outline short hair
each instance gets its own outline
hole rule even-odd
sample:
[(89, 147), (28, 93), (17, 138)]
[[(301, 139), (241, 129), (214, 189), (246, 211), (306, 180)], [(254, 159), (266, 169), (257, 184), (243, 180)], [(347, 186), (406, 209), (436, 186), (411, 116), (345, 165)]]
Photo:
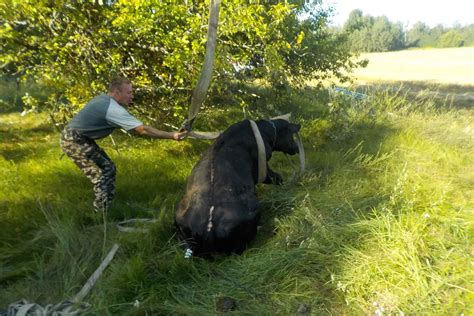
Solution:
[(108, 88), (108, 92), (111, 92), (118, 89), (119, 90), (123, 84), (131, 84), (131, 82), (129, 79), (122, 77), (116, 77), (111, 80), (111, 81)]

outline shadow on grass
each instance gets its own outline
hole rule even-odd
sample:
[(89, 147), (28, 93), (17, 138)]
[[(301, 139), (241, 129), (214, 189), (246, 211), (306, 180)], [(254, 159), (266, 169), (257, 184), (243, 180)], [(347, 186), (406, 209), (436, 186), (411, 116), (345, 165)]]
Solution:
[[(32, 158), (33, 156), (37, 159), (46, 155), (50, 151), (55, 148), (49, 143), (44, 143), (44, 142), (32, 144), (31, 146), (24, 146), (20, 147), (17, 142), (7, 145), (0, 149), (0, 155), (4, 157), (7, 160), (11, 161), (15, 163), (20, 163), (27, 160)], [(62, 156), (58, 155), (58, 159)]]
[(54, 133), (52, 126), (46, 123), (36, 124), (33, 126), (19, 126), (7, 123), (7, 124), (0, 126), (0, 155), (4, 156), (5, 159), (18, 163), (33, 157), (36, 158), (42, 157), (45, 153), (53, 148), (50, 139), (56, 137), (59, 142), (59, 133)]

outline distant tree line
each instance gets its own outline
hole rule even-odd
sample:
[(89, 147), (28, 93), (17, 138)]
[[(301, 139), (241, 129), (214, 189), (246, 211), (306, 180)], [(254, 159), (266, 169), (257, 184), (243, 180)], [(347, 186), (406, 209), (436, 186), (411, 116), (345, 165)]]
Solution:
[(406, 29), (401, 22), (390, 22), (386, 16), (375, 17), (368, 15), (364, 15), (361, 10), (357, 9), (351, 12), (343, 27), (338, 31), (346, 34), (348, 39), (348, 43), (352, 51), (369, 52), (381, 52), (398, 50), (417, 47), (421, 48), (432, 47), (442, 48), (449, 47), (453, 47), (474, 46), (474, 23), (466, 26), (456, 25), (452, 27), (446, 27), (439, 25), (432, 28), (421, 22), (414, 24), (410, 29)]

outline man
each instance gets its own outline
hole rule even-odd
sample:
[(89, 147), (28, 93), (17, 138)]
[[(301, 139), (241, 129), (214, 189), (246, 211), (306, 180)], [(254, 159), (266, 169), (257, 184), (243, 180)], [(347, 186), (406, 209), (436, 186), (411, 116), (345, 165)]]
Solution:
[(102, 94), (94, 98), (85, 105), (62, 131), (60, 143), (63, 150), (83, 172), (93, 185), (95, 198), (93, 203), (94, 211), (105, 212), (109, 207), (115, 193), (115, 179), (116, 169), (114, 164), (104, 150), (97, 145), (95, 140), (105, 137), (112, 133), (115, 128), (121, 128), (128, 131), (134, 131), (140, 135), (144, 135), (155, 138), (181, 140), (186, 136), (186, 132), (165, 132), (145, 125), (130, 114), (126, 109), (133, 99), (132, 83), (126, 78), (116, 78), (111, 81), (107, 94)]

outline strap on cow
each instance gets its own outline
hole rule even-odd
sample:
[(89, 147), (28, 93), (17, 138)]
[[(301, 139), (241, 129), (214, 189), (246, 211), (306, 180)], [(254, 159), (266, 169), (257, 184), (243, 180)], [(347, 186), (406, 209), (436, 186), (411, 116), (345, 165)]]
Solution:
[(251, 126), (257, 143), (258, 153), (258, 182), (256, 183), (261, 183), (265, 180), (267, 175), (266, 154), (264, 143), (262, 137), (255, 121), (251, 120), (249, 120)]
[(299, 151), (300, 169), (301, 174), (304, 173), (305, 169), (305, 155), (304, 148), (302, 143), (302, 139), (299, 133), (296, 133), (296, 143), (298, 147)]
[[(304, 148), (302, 143), (302, 139), (299, 133), (296, 133), (296, 143), (298, 147), (299, 151), (300, 169), (300, 173), (302, 174), (305, 170), (305, 157)], [(289, 120), (291, 116), (291, 112), (286, 114), (275, 117), (270, 118), (270, 120), (282, 119), (283, 120), (289, 121)]]
[[(267, 171), (266, 152), (263, 140), (257, 125), (254, 120), (249, 120), (251, 126), (257, 143), (258, 153), (258, 183), (263, 183), (267, 176)], [(296, 133), (296, 143), (298, 147), (299, 151), (300, 169), (301, 175), (305, 170), (305, 155), (301, 137), (299, 133)], [(288, 120), (289, 116), (273, 118), (271, 119), (284, 119)]]

